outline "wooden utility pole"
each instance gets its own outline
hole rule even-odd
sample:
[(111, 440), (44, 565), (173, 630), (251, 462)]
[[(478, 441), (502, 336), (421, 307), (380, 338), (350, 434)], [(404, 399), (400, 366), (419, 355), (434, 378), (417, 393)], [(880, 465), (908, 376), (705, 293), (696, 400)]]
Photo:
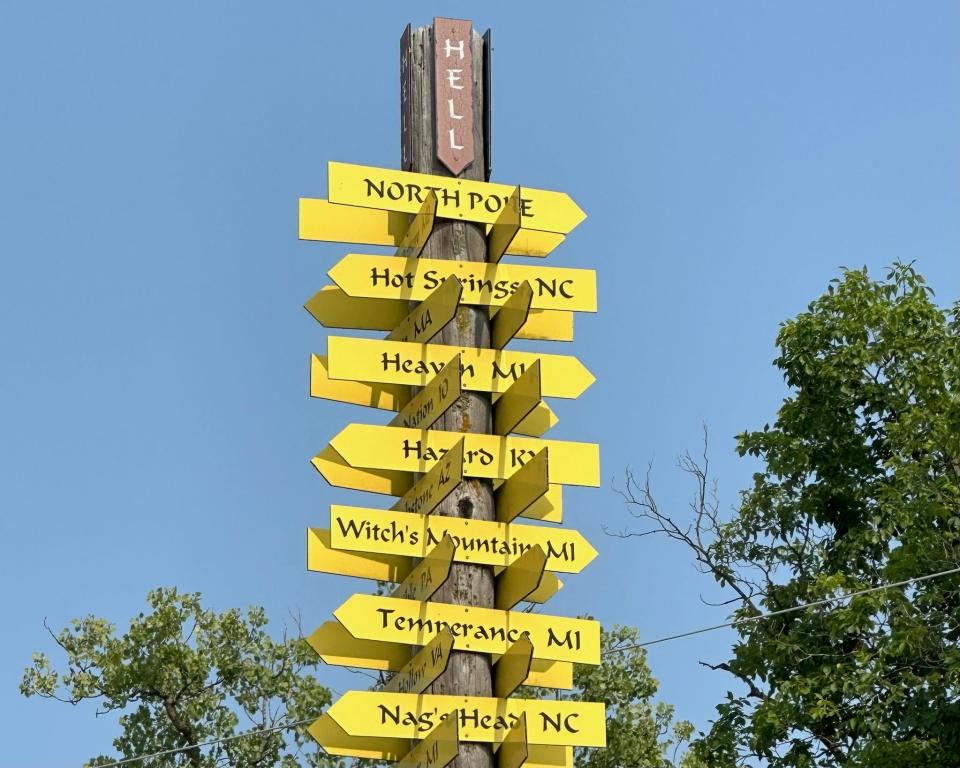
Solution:
[[(457, 177), (485, 181), (489, 138), (485, 133), (489, 83), (485, 83), (484, 48), (489, 41), (471, 29), (463, 53), (470, 66), (460, 66), (457, 41), (434, 41), (434, 25), (407, 29), (401, 39), (402, 170), (447, 176), (453, 175), (437, 155), (450, 147), (470, 147), (461, 135), (438, 134), (438, 107), (443, 120), (455, 116), (468, 119), (462, 104), (437, 103), (436, 51), (452, 53), (457, 70), (471, 70), (471, 130), (473, 157)], [(422, 258), (486, 262), (485, 226), (469, 222), (438, 220), (422, 254)], [(491, 662), (488, 655), (453, 651), (446, 670), (431, 687), (432, 694), (492, 696)], [(448, 580), (431, 599), (436, 602), (486, 607), (494, 607), (494, 576), (490, 567), (454, 562)], [(469, 477), (438, 508), (434, 514), (489, 521), (496, 520), (492, 482)], [(488, 312), (484, 307), (460, 305), (454, 318), (432, 342), (468, 348), (490, 348), (490, 324)], [(492, 408), (490, 394), (465, 391), (458, 402), (434, 425), (434, 429), (492, 434)], [(494, 758), (490, 744), (463, 742), (453, 764), (454, 768), (493, 768)], [(461, 72), (446, 77), (445, 83), (465, 86)]]

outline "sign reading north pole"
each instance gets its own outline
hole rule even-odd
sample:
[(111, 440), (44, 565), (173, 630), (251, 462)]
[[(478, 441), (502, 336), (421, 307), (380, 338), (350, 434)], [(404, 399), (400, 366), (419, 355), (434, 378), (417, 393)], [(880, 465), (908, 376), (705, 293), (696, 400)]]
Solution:
[[(457, 759), (463, 742), (488, 743), (500, 768), (572, 768), (572, 747), (605, 747), (606, 704), (562, 698), (525, 699), (514, 695), (521, 686), (572, 690), (574, 664), (600, 664), (600, 626), (596, 621), (528, 610), (547, 601), (564, 585), (556, 574), (580, 574), (598, 553), (578, 531), (561, 528), (563, 485), (599, 486), (599, 446), (544, 436), (558, 421), (547, 400), (579, 398), (595, 378), (573, 354), (516, 350), (512, 340), (572, 341), (575, 313), (598, 310), (594, 270), (504, 262), (510, 256), (545, 258), (586, 215), (567, 193), (482, 180), (489, 163), (490, 34), (476, 38), (470, 21), (437, 17), (430, 28), (406, 28), (401, 39), (401, 170), (329, 161), (327, 198), (300, 198), (300, 238), (394, 248), (384, 255), (343, 254), (328, 272), (334, 285), (316, 286), (305, 307), (322, 326), (355, 332), (327, 337), (327, 354), (313, 354), (310, 363), (311, 396), (394, 413), (390, 417), (344, 425), (311, 460), (329, 484), (390, 497), (368, 507), (330, 505), (329, 527), (308, 529), (308, 570), (381, 582), (378, 594), (353, 594), (306, 639), (326, 663), (376, 670), (390, 676), (377, 691), (348, 691), (308, 728), (311, 734), (330, 755), (394, 761), (400, 768), (443, 768)], [(479, 697), (449, 686), (471, 653), (492, 664), (493, 697)], [(493, 575), (493, 598), (449, 593), (466, 569), (485, 568)], [(472, 237), (485, 234), (485, 249), (447, 256), (452, 222), (471, 222)], [(468, 487), (485, 484), (491, 503), (480, 516), (460, 511)], [(463, 396), (479, 392), (487, 405), (484, 418), (467, 422)]]

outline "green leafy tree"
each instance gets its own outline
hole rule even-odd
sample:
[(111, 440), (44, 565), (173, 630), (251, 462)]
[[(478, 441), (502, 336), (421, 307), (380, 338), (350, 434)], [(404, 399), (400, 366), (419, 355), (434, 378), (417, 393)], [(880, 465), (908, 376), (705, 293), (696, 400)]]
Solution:
[[(218, 613), (202, 608), (199, 594), (182, 594), (173, 589), (159, 589), (148, 593), (149, 612), (133, 619), (128, 630), (120, 636), (108, 621), (91, 616), (74, 621), (53, 638), (66, 655), (66, 668), (58, 673), (44, 654), (36, 654), (20, 685), (21, 692), (76, 704), (96, 701), (98, 714), (118, 712), (121, 732), (112, 744), (122, 759), (166, 750), (183, 749), (150, 764), (202, 768), (318, 765), (325, 760), (301, 729), (273, 729), (281, 725), (314, 717), (330, 702), (330, 692), (305, 672), (316, 666), (320, 660), (302, 639), (274, 641), (266, 631), (267, 619), (262, 608), (249, 608), (245, 614), (233, 609)], [(261, 729), (263, 733), (225, 741), (202, 749), (192, 745), (233, 736), (249, 729)], [(102, 756), (91, 760), (89, 765), (106, 764), (118, 759)]]
[(884, 281), (871, 280), (866, 270), (848, 270), (800, 315), (780, 326), (776, 362), (790, 390), (771, 425), (737, 436), (737, 452), (762, 464), (729, 520), (722, 517), (708, 481), (706, 462), (686, 456), (680, 463), (698, 482), (693, 519), (680, 521), (659, 510), (648, 485), (628, 476), (626, 496), (632, 512), (651, 526), (647, 532), (664, 533), (690, 546), (700, 568), (731, 593), (737, 620), (826, 599), (826, 605), (739, 625), (730, 660), (710, 666), (730, 674), (741, 683), (718, 707), (718, 718), (695, 749), (712, 766), (767, 765), (776, 768), (819, 766), (960, 766), (960, 577), (953, 575), (843, 600), (834, 599), (847, 593), (960, 566), (960, 304), (945, 312), (934, 303), (931, 291), (912, 267), (897, 263)]
[[(607, 747), (603, 749), (575, 748), (574, 753), (575, 768), (673, 768), (680, 749), (693, 733), (693, 725), (686, 721), (674, 721), (674, 707), (663, 702), (653, 703), (659, 687), (647, 664), (645, 650), (638, 647), (639, 634), (636, 628), (615, 625), (609, 630), (603, 629), (601, 636), (602, 663), (597, 666), (576, 664), (574, 668), (574, 690), (561, 692), (540, 688), (523, 688), (518, 696), (582, 701), (605, 702), (607, 706)], [(689, 754), (679, 763), (686, 768), (698, 768), (701, 764)]]

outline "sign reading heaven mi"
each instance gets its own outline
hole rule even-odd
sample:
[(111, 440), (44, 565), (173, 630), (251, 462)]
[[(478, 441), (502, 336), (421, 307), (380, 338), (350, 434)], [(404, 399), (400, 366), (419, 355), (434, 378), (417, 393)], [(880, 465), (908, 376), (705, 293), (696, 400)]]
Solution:
[[(331, 486), (381, 494), (374, 508), (330, 505), (329, 528), (310, 527), (307, 534), (308, 570), (378, 582), (378, 594), (353, 594), (306, 641), (326, 663), (379, 671), (379, 690), (347, 692), (307, 729), (330, 755), (393, 761), (396, 768), (445, 768), (469, 752), (463, 742), (487, 743), (497, 768), (573, 768), (573, 748), (605, 746), (605, 703), (576, 701), (576, 692), (530, 700), (516, 697), (522, 686), (574, 691), (574, 664), (600, 664), (600, 625), (593, 620), (530, 612), (564, 587), (557, 574), (579, 574), (598, 554), (578, 531), (563, 528), (563, 485), (599, 486), (599, 448), (596, 444), (543, 438), (558, 421), (546, 398), (577, 399), (595, 379), (576, 356), (512, 349), (514, 340), (573, 341), (574, 313), (597, 311), (597, 279), (593, 269), (509, 264), (509, 256), (546, 257), (586, 215), (566, 193), (478, 180), (490, 177), (489, 34), (480, 38), (467, 20), (436, 18), (432, 28), (407, 28), (401, 39), (401, 170), (329, 162), (327, 199), (300, 198), (300, 238), (393, 247), (392, 255), (346, 254), (328, 271), (334, 285), (317, 286), (304, 308), (324, 327), (351, 329), (352, 336), (328, 336), (328, 353), (310, 359), (310, 396), (383, 411), (375, 424), (347, 423), (311, 461)], [(464, 664), (489, 665), (494, 697), (471, 696), (463, 687)], [(492, 575), (492, 593), (472, 588), (478, 567)], [(440, 169), (438, 174), (413, 172), (423, 167)]]
[(426, 386), (456, 354), (461, 354), (462, 388), (472, 391), (503, 393), (535, 362), (539, 360), (541, 369), (541, 394), (547, 397), (576, 398), (592, 384), (595, 378), (577, 358), (573, 356), (474, 348), (463, 348), (437, 344), (423, 344), (332, 336), (328, 336), (327, 372), (330, 378), (361, 381)]

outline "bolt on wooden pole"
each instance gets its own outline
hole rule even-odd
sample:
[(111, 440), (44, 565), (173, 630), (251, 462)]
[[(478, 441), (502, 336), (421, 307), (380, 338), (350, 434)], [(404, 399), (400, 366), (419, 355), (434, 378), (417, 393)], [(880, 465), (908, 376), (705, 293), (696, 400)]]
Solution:
[[(484, 66), (489, 37), (476, 34), (470, 22), (436, 18), (433, 25), (406, 29), (401, 39), (401, 166), (403, 170), (486, 181), (489, 152), (488, 120), (490, 83), (484, 81), (489, 68)], [(420, 257), (477, 262), (486, 262), (487, 246), (484, 225), (446, 220), (437, 222)], [(429, 690), (437, 694), (492, 697), (493, 693), (490, 657), (483, 654), (453, 651), (446, 670)], [(432, 597), (432, 601), (492, 608), (494, 604), (494, 577), (491, 567), (454, 562), (446, 584)], [(491, 481), (469, 477), (438, 508), (434, 514), (488, 521), (497, 519)], [(465, 392), (433, 428), (442, 430), (491, 434), (493, 412), (489, 393)], [(433, 342), (452, 346), (490, 348), (490, 320), (485, 307), (463, 305)], [(494, 758), (490, 744), (461, 743), (459, 755), (451, 765), (455, 768), (494, 768)]]

